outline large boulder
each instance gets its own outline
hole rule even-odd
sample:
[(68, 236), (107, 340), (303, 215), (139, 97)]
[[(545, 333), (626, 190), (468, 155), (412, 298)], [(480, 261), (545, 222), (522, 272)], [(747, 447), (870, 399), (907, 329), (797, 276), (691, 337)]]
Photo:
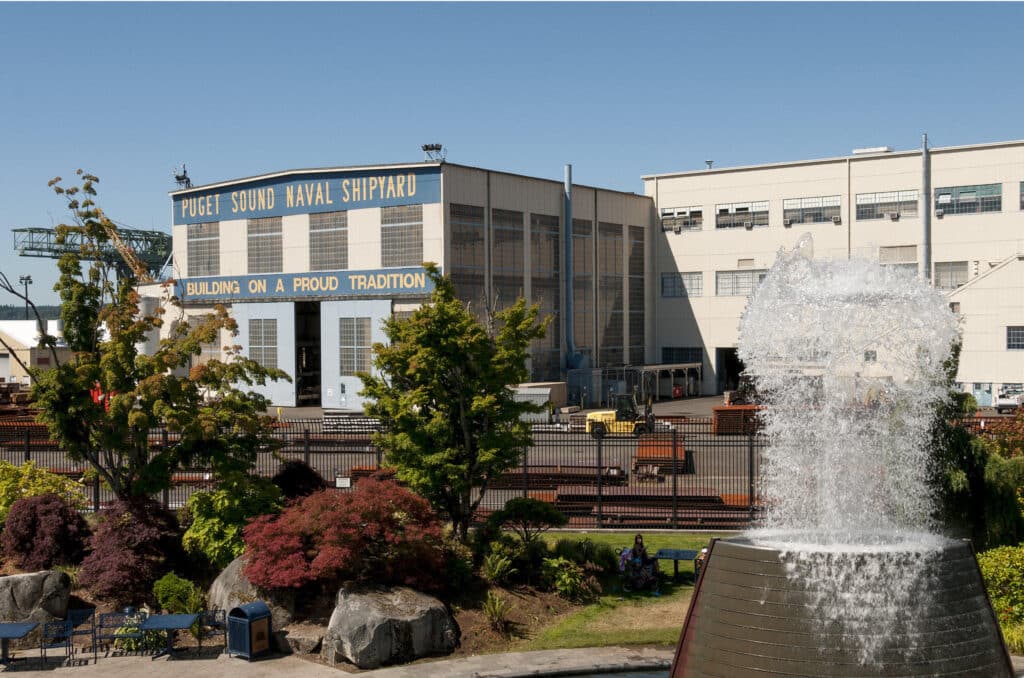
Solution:
[(372, 592), (355, 592), (344, 589), (338, 592), (337, 601), (322, 643), (321, 656), (331, 666), (341, 661), (348, 661), (363, 669), (370, 669), (389, 664), (408, 662), (428, 655), (449, 654), (459, 645), (460, 632), (457, 623), (440, 600), (407, 588), (396, 588), (388, 591)]
[(0, 577), (0, 620), (15, 622), (31, 621), (42, 622), (63, 619), (66, 615), (71, 588), (71, 582), (68, 574), (55, 570), (37, 572)]
[(234, 607), (261, 599), (271, 610), (273, 629), (281, 629), (293, 622), (295, 617), (295, 595), (290, 591), (265, 591), (258, 588), (249, 581), (243, 571), (246, 562), (242, 556), (230, 563), (218, 576), (211, 585), (208, 592), (208, 603), (210, 608), (231, 611)]

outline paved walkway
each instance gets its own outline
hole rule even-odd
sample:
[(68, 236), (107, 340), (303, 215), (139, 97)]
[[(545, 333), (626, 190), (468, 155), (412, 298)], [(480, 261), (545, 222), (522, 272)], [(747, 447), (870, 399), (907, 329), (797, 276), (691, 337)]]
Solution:
[[(251, 662), (221, 654), (214, 656), (177, 655), (173, 660), (162, 658), (154, 661), (146, 656), (101, 657), (99, 661), (73, 667), (55, 666), (40, 670), (35, 660), (5, 668), (2, 672), (27, 676), (75, 676), (79, 678), (135, 678), (143, 675), (147, 678), (215, 677), (220, 678), (338, 678), (351, 674), (366, 678), (514, 678), (622, 671), (668, 670), (675, 650), (646, 648), (618, 648), (610, 647), (543, 651), (474, 656), (448, 660), (431, 661), (370, 671), (360, 671), (348, 665), (333, 668), (290, 656), (277, 656)], [(1024, 678), (1024, 657), (1013, 657), (1015, 676)]]

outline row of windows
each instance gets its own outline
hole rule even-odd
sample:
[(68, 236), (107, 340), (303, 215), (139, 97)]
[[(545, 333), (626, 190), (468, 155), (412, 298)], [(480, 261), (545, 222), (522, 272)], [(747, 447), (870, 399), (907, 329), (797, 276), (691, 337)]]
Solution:
[[(934, 193), (934, 213), (938, 216), (979, 213), (998, 212), (1002, 210), (1002, 183), (935, 188)], [(919, 190), (902, 190), (855, 194), (856, 220), (872, 220), (918, 216)], [(841, 218), (841, 196), (835, 195), (787, 199), (783, 200), (783, 225), (837, 221)], [(716, 204), (716, 229), (764, 226), (769, 224), (768, 201)], [(703, 208), (699, 206), (661, 208), (660, 213), (662, 230), (677, 232), (703, 229)], [(1024, 210), (1024, 180), (1020, 184), (1020, 209)]]
[[(422, 205), (381, 207), (381, 261), (383, 267), (420, 266), (423, 261), (423, 220)], [(349, 264), (347, 211), (309, 214), (309, 249), (310, 271), (347, 269)], [(283, 270), (283, 237), (281, 216), (247, 220), (247, 273), (277, 273)], [(187, 225), (188, 277), (220, 275), (220, 249), (219, 222)]]
[[(717, 271), (715, 296), (738, 296), (751, 294), (765, 277), (766, 269), (745, 269), (732, 271)], [(674, 272), (661, 274), (661, 297), (669, 298), (678, 297), (696, 297), (703, 296), (703, 272)], [(955, 289), (969, 281), (968, 261), (953, 261), (951, 262), (935, 262), (933, 279), (935, 287), (945, 290)], [(906, 269), (916, 273), (918, 267), (916, 246), (880, 247), (879, 258), (881, 264)]]

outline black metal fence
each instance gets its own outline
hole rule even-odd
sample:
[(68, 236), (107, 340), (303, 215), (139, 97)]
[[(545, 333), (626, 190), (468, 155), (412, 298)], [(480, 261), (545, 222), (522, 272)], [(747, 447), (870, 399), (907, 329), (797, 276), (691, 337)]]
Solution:
[[(484, 517), (513, 497), (526, 496), (550, 502), (567, 515), (571, 527), (591, 529), (612, 528), (746, 528), (756, 519), (759, 507), (757, 485), (763, 439), (752, 425), (724, 428), (711, 418), (659, 418), (654, 433), (639, 436), (625, 435), (595, 439), (586, 433), (581, 418), (563, 424), (534, 426), (532, 446), (524, 453), (521, 465), (492, 481), (481, 502), (479, 516)], [(370, 439), (379, 422), (361, 417), (278, 421), (273, 432), (280, 449), (258, 453), (254, 472), (270, 478), (289, 460), (302, 460), (320, 473), (331, 486), (346, 490), (385, 465), (383, 456)], [(0, 459), (16, 465), (31, 461), (48, 470), (78, 480), (86, 479), (84, 490), (94, 511), (113, 500), (113, 495), (87, 473), (87, 464), (71, 461), (48, 437), (45, 427), (28, 419), (0, 421)], [(182, 469), (174, 475), (172, 487), (155, 498), (171, 509), (182, 507), (193, 492), (215, 487), (208, 468)], [(176, 437), (161, 429), (151, 432), (151, 446), (172, 445)]]

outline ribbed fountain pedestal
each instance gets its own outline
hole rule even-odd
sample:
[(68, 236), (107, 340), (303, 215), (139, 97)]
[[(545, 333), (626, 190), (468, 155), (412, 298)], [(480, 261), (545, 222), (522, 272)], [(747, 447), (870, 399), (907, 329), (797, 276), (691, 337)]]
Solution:
[[(882, 580), (877, 587), (858, 585), (836, 595), (841, 583), (802, 580), (794, 563), (813, 562), (815, 554), (794, 554), (790, 547), (757, 543), (746, 537), (715, 541), (698, 582), (670, 674), (672, 678), (734, 678), (779, 676), (824, 677), (970, 676), (981, 678), (1010, 678), (1013, 670), (969, 543), (947, 539), (928, 554), (915, 579), (919, 588), (911, 588), (899, 605), (901, 619), (894, 620), (877, 595), (888, 588)], [(881, 571), (881, 576), (900, 577), (900, 572), (886, 570), (889, 563), (899, 562), (899, 547), (874, 554), (869, 549), (849, 555), (828, 553), (832, 565), (848, 556), (852, 575)], [(838, 599), (851, 611), (848, 620), (822, 611), (822, 601)], [(873, 649), (865, 661), (865, 646)]]

